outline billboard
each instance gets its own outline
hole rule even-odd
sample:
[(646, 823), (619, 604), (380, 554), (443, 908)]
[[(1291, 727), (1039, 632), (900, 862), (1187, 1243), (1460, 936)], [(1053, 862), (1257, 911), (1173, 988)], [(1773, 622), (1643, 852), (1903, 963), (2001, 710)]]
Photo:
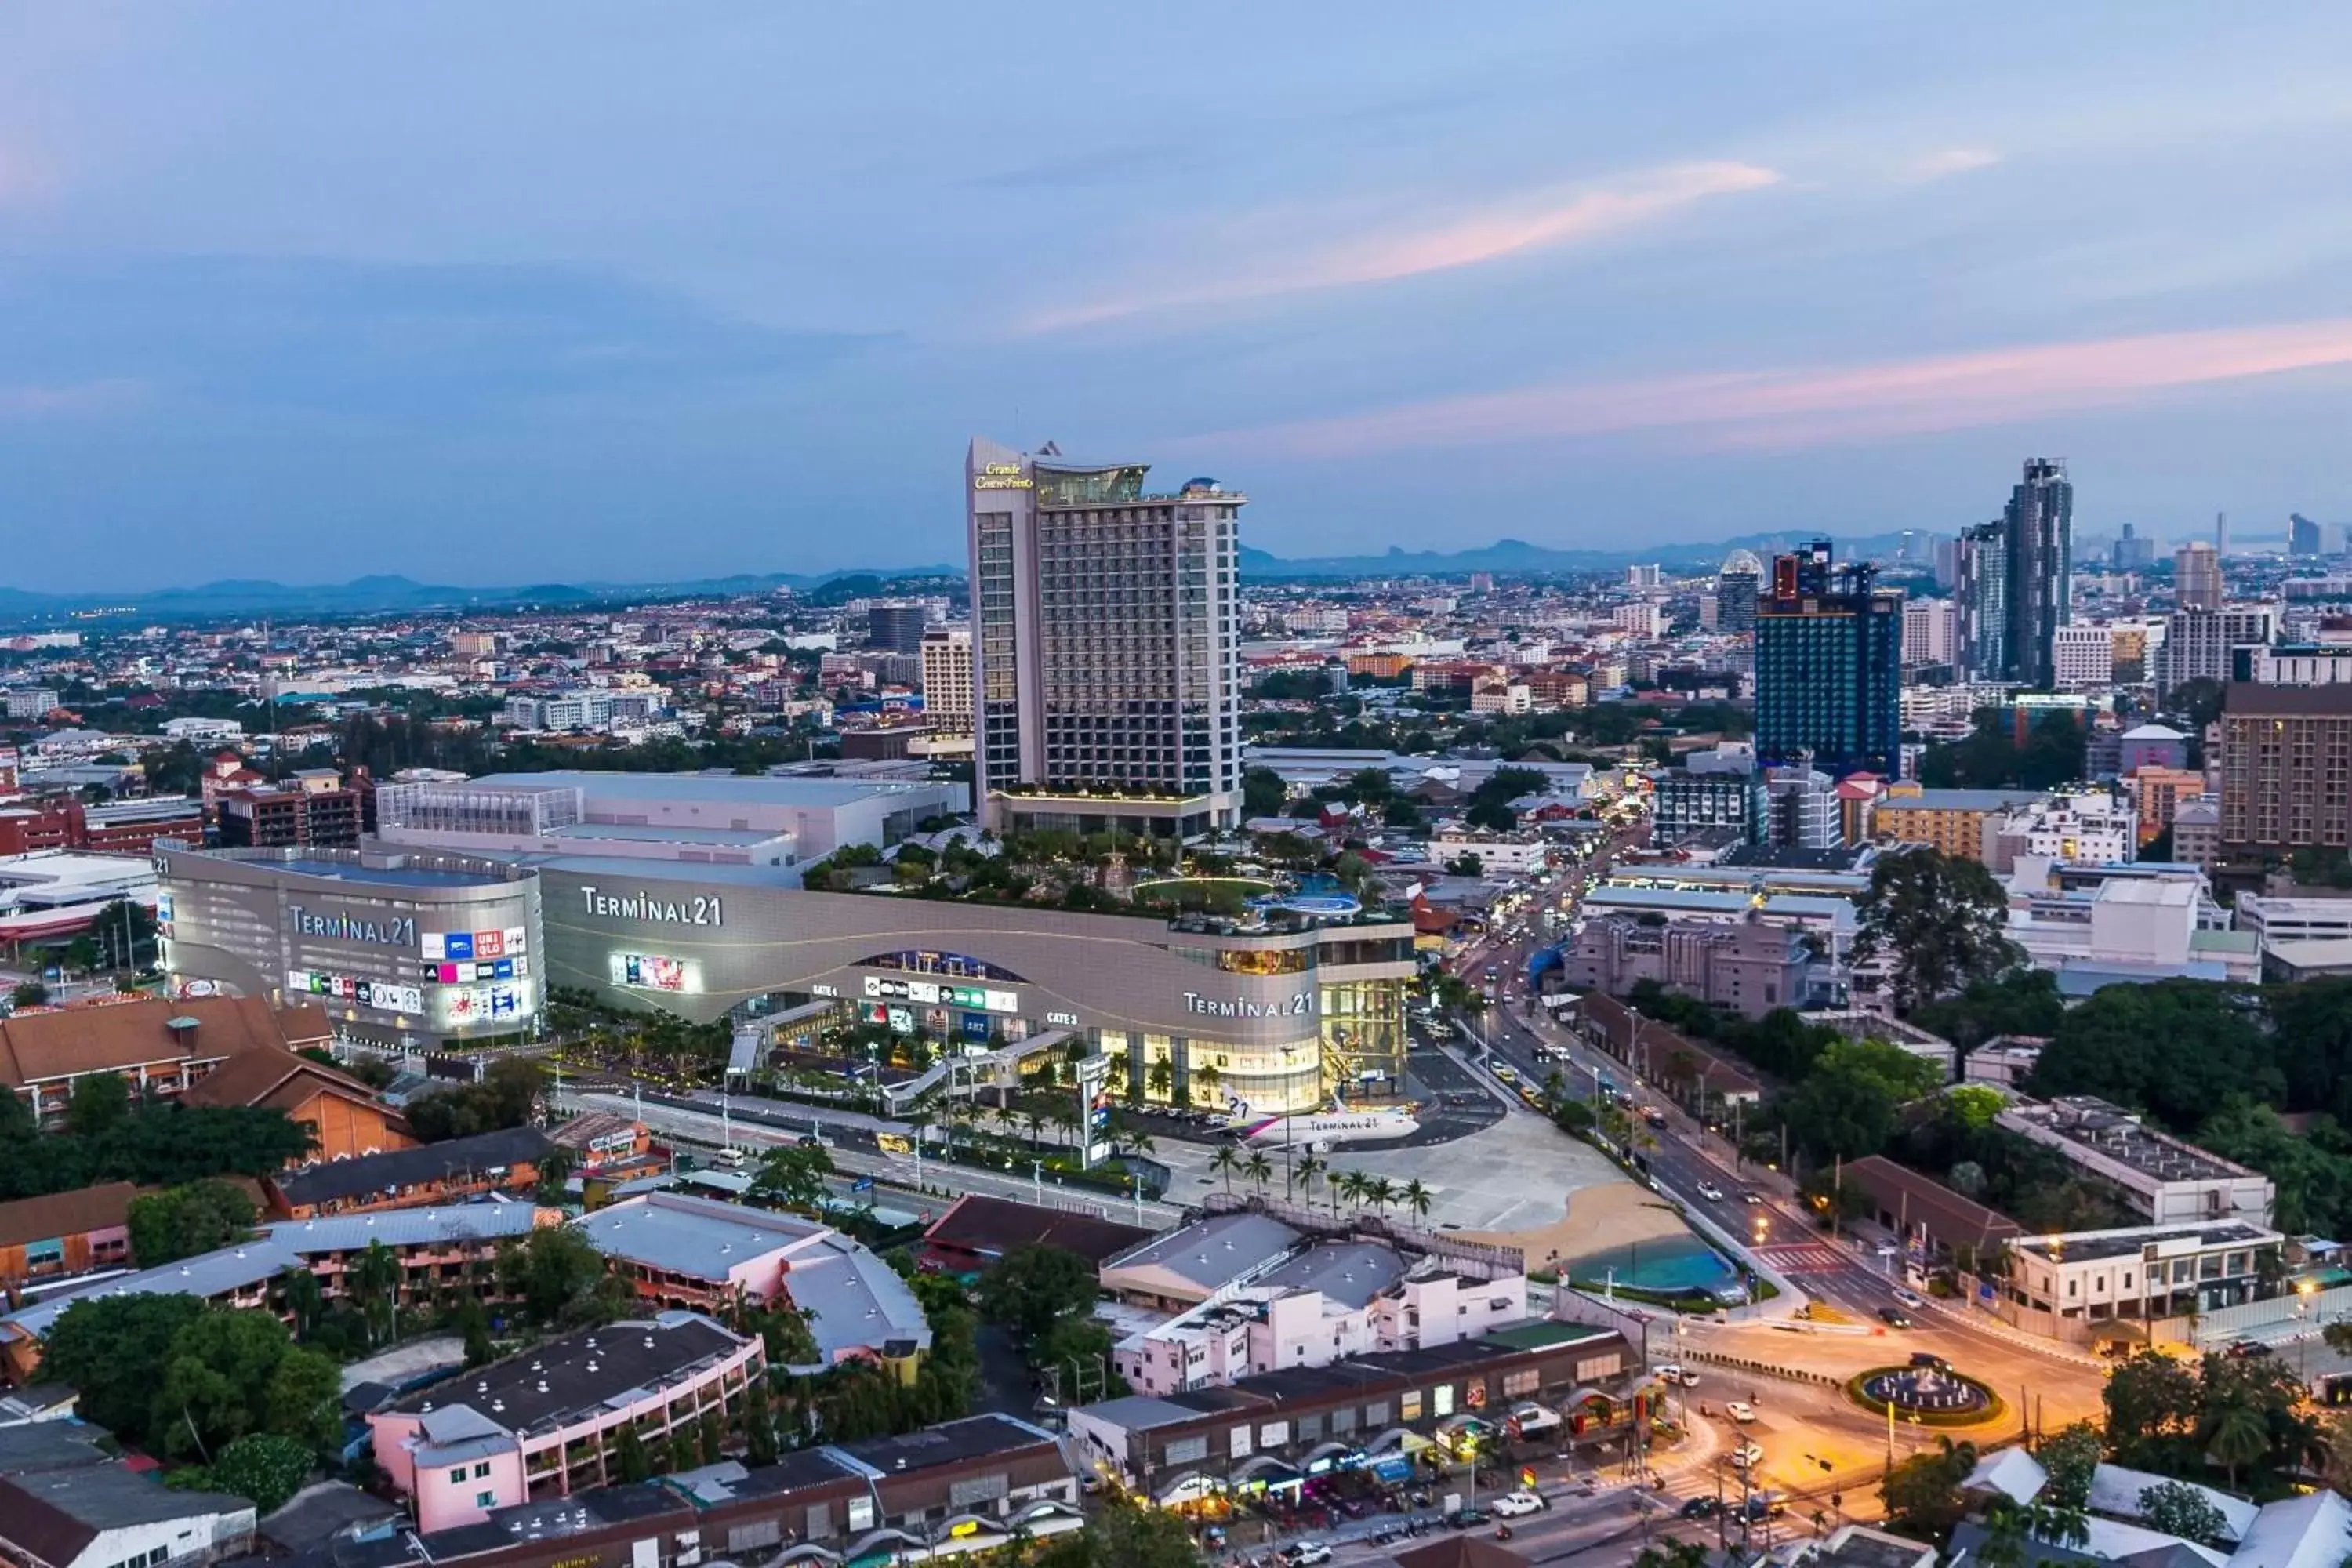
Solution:
[(611, 984), (624, 988), (674, 993), (687, 993), (699, 991), (698, 976), (691, 962), (664, 955), (615, 952), (609, 956), (609, 976)]

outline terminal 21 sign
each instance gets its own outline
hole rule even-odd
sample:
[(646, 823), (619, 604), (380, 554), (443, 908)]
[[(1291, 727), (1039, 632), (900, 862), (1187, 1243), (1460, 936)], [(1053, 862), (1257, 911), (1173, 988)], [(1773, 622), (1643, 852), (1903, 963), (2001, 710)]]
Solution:
[(1261, 1003), (1240, 998), (1229, 999), (1212, 997), (1193, 992), (1182, 993), (1187, 1010), (1197, 1015), (1234, 1018), (1273, 1018), (1313, 1016), (1315, 1009), (1315, 991), (1300, 990), (1288, 998)]

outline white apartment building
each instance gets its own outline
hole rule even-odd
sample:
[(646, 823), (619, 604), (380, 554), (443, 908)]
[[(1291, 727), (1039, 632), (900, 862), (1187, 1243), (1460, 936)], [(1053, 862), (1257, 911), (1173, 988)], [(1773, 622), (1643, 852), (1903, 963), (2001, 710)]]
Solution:
[(1933, 599), (1907, 599), (1904, 605), (1901, 660), (1906, 665), (1950, 664), (1956, 656), (1957, 623), (1956, 606), (1949, 598)]
[(1157, 1395), (1229, 1384), (1248, 1375), (1300, 1367), (1317, 1367), (1366, 1353), (1431, 1347), (1473, 1339), (1527, 1316), (1527, 1281), (1523, 1276), (1475, 1279), (1439, 1258), (1425, 1258), (1409, 1266), (1396, 1249), (1376, 1241), (1316, 1241), (1266, 1272), (1160, 1325), (1129, 1335), (1114, 1347), (1113, 1364), (1138, 1394)]
[(1476, 855), (1483, 875), (1524, 875), (1549, 868), (1551, 845), (1537, 835), (1502, 835), (1476, 829), (1451, 828), (1433, 833), (1429, 841), (1430, 858), (1441, 862), (1455, 860), (1465, 855)]
[(2267, 645), (2275, 639), (2279, 608), (2270, 605), (2234, 605), (2212, 608), (2183, 608), (2168, 616), (2164, 642), (2158, 655), (2160, 689), (2166, 690), (2192, 679), (2229, 680), (2232, 649), (2246, 645)]
[(2055, 863), (2099, 865), (2128, 863), (2135, 858), (2137, 843), (2137, 815), (2130, 800), (2119, 795), (2105, 793), (2058, 795), (2011, 812), (1993, 827), (1993, 867), (1998, 872), (2011, 869), (2021, 857), (2040, 857)]
[(2054, 684), (2063, 687), (2102, 687), (2113, 683), (2114, 637), (2112, 628), (2104, 625), (2069, 625), (2054, 627), (2053, 649)]
[(2047, 1103), (2020, 1102), (1998, 1113), (1997, 1124), (2056, 1152), (2081, 1171), (2108, 1187), (2154, 1225), (2189, 1225), (2235, 1219), (2255, 1226), (2268, 1226), (2276, 1192), (2270, 1178), (2164, 1133), (2149, 1130), (2135, 1115), (2094, 1096), (2062, 1096)]
[(2352, 940), (2352, 898), (2297, 897), (2242, 893), (2235, 902), (2237, 928), (2253, 934), (2260, 948), (2288, 942)]
[(2018, 1238), (2010, 1244), (2000, 1315), (2014, 1326), (2056, 1338), (2084, 1342), (2105, 1319), (2148, 1321), (2219, 1310), (2259, 1299), (2265, 1252), (2274, 1253), (2284, 1244), (2283, 1235), (2259, 1223), (2223, 1220), (2206, 1224), (2150, 1226)]
[(1665, 634), (1665, 613), (1663, 606), (1654, 603), (1641, 602), (1616, 605), (1612, 621), (1617, 629), (1643, 640), (1656, 640)]
[(975, 718), (972, 642), (969, 626), (935, 626), (924, 632), (919, 647), (925, 713), (938, 732), (964, 735), (972, 733)]

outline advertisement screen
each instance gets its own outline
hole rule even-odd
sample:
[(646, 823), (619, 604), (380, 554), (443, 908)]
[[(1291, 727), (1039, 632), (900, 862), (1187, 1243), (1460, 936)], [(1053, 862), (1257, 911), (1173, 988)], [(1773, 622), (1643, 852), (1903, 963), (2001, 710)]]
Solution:
[(609, 956), (609, 973), (612, 984), (627, 988), (677, 993), (698, 990), (692, 966), (688, 961), (667, 956), (616, 952)]

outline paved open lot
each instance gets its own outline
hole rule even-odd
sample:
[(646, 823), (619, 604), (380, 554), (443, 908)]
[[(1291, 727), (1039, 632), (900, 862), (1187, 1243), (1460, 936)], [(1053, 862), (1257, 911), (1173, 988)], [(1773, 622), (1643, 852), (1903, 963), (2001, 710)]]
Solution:
[[(1396, 1186), (1418, 1177), (1431, 1191), (1433, 1204), (1423, 1224), (1475, 1230), (1510, 1230), (1545, 1226), (1562, 1217), (1570, 1192), (1624, 1179), (1599, 1152), (1531, 1113), (1516, 1112), (1451, 1142), (1373, 1149), (1340, 1144), (1325, 1155), (1335, 1173), (1352, 1169), (1388, 1178)], [(1171, 1167), (1171, 1202), (1196, 1201), (1200, 1194), (1225, 1184), (1224, 1175), (1210, 1172), (1211, 1147), (1167, 1140), (1159, 1143), (1152, 1156)], [(1282, 1191), (1282, 1151), (1267, 1150), (1276, 1167), (1271, 1190)], [(1317, 1200), (1328, 1202), (1328, 1190), (1318, 1184)]]

